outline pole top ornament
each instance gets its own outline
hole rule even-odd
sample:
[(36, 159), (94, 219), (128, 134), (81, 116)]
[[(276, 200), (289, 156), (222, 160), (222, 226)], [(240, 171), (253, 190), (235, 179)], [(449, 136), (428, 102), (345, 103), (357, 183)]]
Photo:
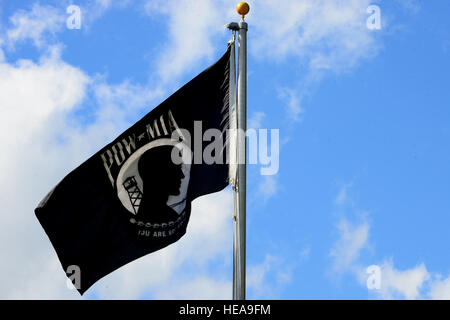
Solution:
[(250, 9), (250, 7), (248, 3), (244, 2), (240, 2), (237, 6), (237, 12), (241, 15), (242, 19), (243, 21), (245, 16), (245, 15), (249, 13)]

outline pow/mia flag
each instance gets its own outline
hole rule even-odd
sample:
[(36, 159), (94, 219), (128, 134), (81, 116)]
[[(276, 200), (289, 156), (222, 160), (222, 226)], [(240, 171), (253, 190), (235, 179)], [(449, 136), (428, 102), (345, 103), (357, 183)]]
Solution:
[(229, 112), (230, 47), (222, 58), (188, 83), (118, 137), (65, 177), (42, 201), (35, 210), (36, 216), (47, 234), (65, 271), (75, 266), (80, 272), (80, 282), (76, 288), (82, 294), (96, 281), (120, 267), (138, 258), (172, 244), (185, 234), (191, 211), (191, 202), (197, 197), (222, 190), (228, 185), (227, 137)]

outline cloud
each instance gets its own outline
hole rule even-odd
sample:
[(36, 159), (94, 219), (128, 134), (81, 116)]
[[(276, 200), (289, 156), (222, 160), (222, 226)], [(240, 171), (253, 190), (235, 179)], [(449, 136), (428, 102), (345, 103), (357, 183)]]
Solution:
[(278, 95), (280, 99), (281, 99), (285, 102), (287, 111), (286, 113), (289, 120), (296, 122), (298, 122), (301, 120), (300, 116), (304, 113), (304, 109), (301, 107), (299, 93), (295, 90), (287, 88), (280, 88), (278, 91)]
[[(51, 55), (42, 57), (38, 64), (28, 60), (20, 60), (14, 65), (4, 63), (0, 64), (0, 97), (2, 101), (1, 116), (1, 126), (4, 134), (0, 138), (7, 148), (9, 156), (13, 152), (25, 152), (24, 147), (35, 149), (34, 145), (29, 140), (38, 138), (47, 139), (46, 134), (55, 126), (48, 126), (47, 122), (53, 117), (59, 117), (65, 112), (74, 108), (85, 98), (85, 91), (89, 81), (89, 77), (81, 71), (59, 60), (57, 48)], [(4, 160), (11, 164), (16, 162), (7, 158)], [(43, 136), (35, 136), (36, 132)]]
[[(45, 56), (38, 64), (28, 60), (21, 60), (13, 65), (4, 63), (0, 63), (0, 97), (2, 104), (0, 111), (0, 142), (4, 150), (0, 159), (0, 166), (2, 170), (0, 174), (2, 201), (2, 213), (0, 217), (0, 272), (2, 284), (0, 294), (3, 298), (30, 298), (71, 297), (70, 291), (65, 288), (64, 274), (55, 272), (59, 264), (54, 253), (48, 249), (49, 245), (34, 215), (33, 211), (40, 198), (57, 182), (58, 176), (65, 172), (69, 165), (80, 158), (68, 148), (60, 146), (58, 132), (64, 132), (62, 125), (65, 113), (73, 109), (84, 99), (89, 77), (81, 71), (61, 61), (55, 56)], [(60, 287), (51, 281), (62, 281)]]
[(431, 299), (436, 300), (450, 300), (450, 276), (443, 280), (441, 275), (437, 275), (435, 280), (432, 281), (430, 289), (428, 293), (428, 295)]
[(372, 2), (368, 0), (318, 0), (304, 1), (288, 0), (275, 2), (267, 0), (255, 1), (254, 9), (248, 19), (251, 26), (249, 33), (252, 56), (261, 61), (267, 61), (279, 63), (289, 63), (291, 69), (301, 70), (300, 75), (295, 77), (296, 86), (284, 87), (278, 90), (279, 97), (286, 104), (286, 117), (295, 123), (301, 121), (305, 108), (303, 101), (306, 96), (310, 96), (315, 87), (325, 75), (332, 73), (340, 73), (353, 69), (363, 61), (373, 57), (377, 54), (381, 46), (376, 37), (376, 33), (367, 29), (366, 24), (367, 16), (366, 9)]
[(62, 30), (65, 26), (66, 17), (64, 12), (61, 10), (51, 6), (42, 6), (36, 2), (29, 11), (23, 10), (19, 10), (10, 17), (11, 28), (8, 29), (6, 33), (8, 43), (12, 48), (15, 43), (22, 42), (31, 39), (36, 47), (41, 48), (46, 44), (48, 39), (54, 37), (56, 33)]
[[(162, 80), (166, 81), (177, 77), (194, 66), (203, 59), (211, 60), (216, 52), (215, 46), (213, 44), (214, 39), (226, 33), (224, 25), (229, 22), (226, 17), (226, 9), (224, 12), (224, 1), (196, 0), (177, 0), (175, 1), (148, 1), (146, 7), (147, 13), (151, 16), (163, 14), (167, 17), (167, 23), (168, 39), (158, 60), (158, 72)], [(228, 2), (229, 12), (233, 9)], [(224, 52), (226, 46), (225, 41), (222, 48)]]
[[(69, 3), (65, 1), (59, 6), (42, 5), (38, 2), (34, 3), (30, 9), (18, 9), (9, 19), (10, 24), (5, 28), (5, 32), (0, 38), (0, 45), (7, 45), (9, 49), (14, 49), (16, 45), (30, 40), (39, 49), (46, 49), (46, 45), (61, 45), (56, 35), (66, 30), (67, 22), (69, 15), (66, 11), (66, 7)], [(124, 8), (128, 6), (133, 0), (125, 0), (121, 1), (113, 0), (97, 0), (90, 1), (85, 5), (81, 5), (81, 28), (88, 30), (95, 21), (100, 18), (110, 9), (115, 7)]]
[(428, 271), (424, 262), (418, 264), (414, 267), (404, 270), (400, 270), (395, 267), (392, 259), (389, 259), (380, 264), (381, 274), (381, 285), (380, 289), (374, 291), (375, 296), (382, 299), (409, 299), (407, 300), (418, 299), (447, 300), (450, 298), (450, 277), (444, 278), (439, 274)]
[(247, 285), (249, 293), (252, 297), (252, 299), (274, 299), (286, 285), (292, 282), (292, 268), (286, 264), (282, 258), (278, 256), (267, 254), (263, 262), (258, 264), (249, 265), (247, 273)]
[[(365, 277), (365, 269), (362, 273), (359, 259), (364, 249), (370, 249), (369, 238), (371, 226), (368, 220), (369, 212), (356, 209), (355, 205), (350, 194), (350, 190), (353, 186), (353, 182), (343, 183), (333, 201), (337, 209), (341, 212), (339, 221), (336, 225), (338, 236), (331, 249), (329, 255), (332, 261), (332, 275), (341, 275), (348, 272), (354, 273), (359, 277), (363, 273), (362, 277)], [(353, 222), (348, 218), (352, 215), (356, 217), (357, 222)], [(341, 210), (349, 208), (349, 213)]]
[(335, 204), (339, 206), (342, 206), (349, 203), (351, 204), (353, 203), (352, 199), (349, 195), (349, 190), (353, 185), (353, 183), (351, 182), (342, 185), (335, 199)]
[[(133, 0), (95, 0), (93, 1), (89, 1), (85, 4), (80, 4), (82, 15), (82, 29), (86, 29), (89, 30), (95, 21), (99, 19), (109, 10), (113, 8), (117, 8), (121, 9), (125, 8), (135, 1)], [(78, 2), (73, 4), (78, 5)]]
[[(382, 299), (409, 299), (407, 300), (417, 299), (448, 300), (450, 297), (450, 276), (443, 278), (440, 274), (428, 271), (424, 262), (418, 264), (414, 267), (408, 269), (400, 270), (395, 267), (392, 259), (387, 259), (379, 264), (381, 272), (381, 285), (379, 289), (371, 292), (375, 297)], [(361, 278), (361, 284), (365, 284), (365, 279)]]
[[(390, 259), (383, 259), (383, 262), (374, 265), (379, 267), (381, 278), (379, 289), (368, 290), (371, 296), (381, 299), (448, 299), (450, 296), (450, 276), (444, 279), (441, 275), (434, 273), (428, 271), (424, 262), (419, 263), (415, 266), (411, 268), (402, 270), (396, 268), (392, 258)], [(347, 218), (343, 217), (337, 227), (339, 233), (339, 237), (330, 251), (330, 256), (332, 260), (332, 267), (333, 275), (341, 275), (345, 273), (351, 273), (362, 286), (367, 289), (367, 282), (369, 275), (366, 271), (367, 268), (362, 261), (361, 256), (362, 251), (369, 248), (369, 239), (371, 226), (367, 220), (367, 212), (359, 213), (362, 218), (362, 222), (355, 224), (350, 223)], [(341, 207), (347, 204), (355, 205), (349, 193), (349, 189), (353, 186), (353, 181), (342, 185), (334, 201), (337, 206)]]
[(416, 0), (395, 0), (396, 3), (409, 12), (416, 14), (420, 11), (421, 7), (419, 2)]
[(359, 224), (352, 224), (346, 219), (342, 219), (337, 226), (339, 234), (339, 237), (330, 252), (330, 256), (334, 262), (332, 267), (333, 271), (339, 274), (343, 273), (351, 269), (359, 257), (361, 250), (367, 248), (370, 228), (369, 223), (365, 221)]
[(259, 57), (267, 57), (280, 59), (287, 57), (297, 57), (302, 64), (307, 63), (310, 68), (338, 71), (353, 67), (362, 59), (372, 56), (376, 51), (377, 45), (373, 33), (368, 30), (365, 25), (367, 17), (366, 10), (372, 1), (367, 0), (350, 0), (346, 1), (334, 0), (321, 0), (301, 1), (289, 0), (278, 2), (264, 0), (255, 2), (254, 10), (248, 19), (252, 26), (254, 40), (252, 44)]
[(262, 122), (266, 115), (264, 112), (253, 112), (251, 117), (248, 120), (248, 129), (253, 129), (257, 130), (261, 128), (262, 128)]
[(420, 264), (410, 269), (404, 270), (397, 270), (394, 266), (392, 261), (385, 261), (381, 266), (381, 273), (382, 277), (380, 290), (376, 292), (383, 299), (417, 299), (422, 298), (420, 291), (424, 286), (424, 283), (430, 279), (430, 275), (423, 263)]
[(95, 4), (102, 8), (106, 9), (110, 7), (112, 5), (113, 1), (111, 0), (95, 0)]
[(347, 189), (346, 187), (342, 187), (338, 195), (336, 196), (335, 203), (339, 205), (341, 205), (345, 203), (347, 199)]
[(258, 187), (258, 196), (262, 197), (265, 202), (276, 194), (279, 188), (278, 185), (278, 180), (277, 175), (263, 175), (265, 176), (261, 176), (260, 181)]

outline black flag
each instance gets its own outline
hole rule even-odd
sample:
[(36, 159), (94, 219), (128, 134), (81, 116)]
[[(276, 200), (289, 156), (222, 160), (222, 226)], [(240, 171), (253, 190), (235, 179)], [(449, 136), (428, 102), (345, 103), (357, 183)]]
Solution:
[[(229, 116), (229, 64), (231, 48), (229, 48), (223, 57), (188, 83), (118, 137), (65, 177), (42, 201), (35, 210), (36, 216), (50, 239), (65, 271), (74, 266), (80, 270), (80, 282), (77, 287), (81, 295), (98, 280), (118, 268), (138, 258), (172, 244), (185, 234), (190, 215), (191, 201), (200, 196), (222, 190), (228, 185), (228, 169), (226, 153), (226, 134)], [(207, 129), (211, 132), (206, 139), (202, 139)], [(203, 158), (206, 156), (214, 157), (214, 161)]]

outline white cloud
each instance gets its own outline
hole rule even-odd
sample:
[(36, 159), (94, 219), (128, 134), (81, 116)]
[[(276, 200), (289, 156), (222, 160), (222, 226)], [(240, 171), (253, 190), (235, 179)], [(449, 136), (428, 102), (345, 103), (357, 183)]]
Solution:
[(346, 187), (342, 187), (338, 195), (337, 195), (335, 200), (336, 204), (341, 205), (347, 200), (347, 189)]
[(352, 204), (352, 200), (350, 196), (349, 195), (349, 190), (353, 185), (353, 183), (351, 182), (342, 185), (335, 199), (335, 204), (339, 206), (342, 206), (348, 203)]
[(252, 44), (259, 57), (270, 57), (279, 59), (289, 56), (298, 57), (301, 64), (308, 63), (312, 69), (343, 70), (352, 67), (362, 59), (372, 56), (376, 51), (377, 46), (373, 34), (365, 26), (367, 17), (366, 9), (372, 2), (368, 0), (322, 0), (300, 1), (290, 0), (274, 2), (267, 0), (255, 1), (254, 9), (248, 19), (252, 26), (254, 40)]
[(382, 299), (421, 299), (448, 300), (450, 297), (450, 276), (443, 279), (441, 275), (433, 273), (428, 271), (424, 263), (420, 263), (414, 267), (404, 270), (400, 270), (395, 267), (392, 259), (389, 259), (380, 264), (381, 274), (381, 288), (374, 291), (375, 295)]
[[(30, 9), (18, 9), (9, 19), (10, 25), (4, 27), (5, 31), (0, 37), (0, 45), (7, 45), (9, 49), (14, 49), (16, 44), (25, 42), (31, 40), (36, 47), (40, 49), (45, 49), (47, 45), (52, 45), (59, 44), (56, 34), (66, 30), (66, 22), (69, 17), (63, 2), (61, 6), (42, 5), (38, 2), (35, 2)], [(110, 9), (114, 7), (123, 8), (127, 7), (133, 0), (97, 0), (90, 1), (85, 5), (81, 5), (81, 29), (88, 30), (95, 21), (100, 18)], [(1, 56), (2, 51), (0, 51), (0, 61), (2, 61)]]
[(304, 113), (304, 109), (301, 107), (299, 93), (295, 90), (287, 88), (282, 88), (278, 90), (278, 94), (279, 98), (283, 100), (285, 102), (287, 110), (286, 114), (287, 114), (289, 120), (296, 122), (297, 122), (301, 120), (300, 116)]
[[(4, 298), (31, 298), (70, 297), (74, 294), (65, 288), (64, 274), (55, 272), (59, 264), (54, 253), (50, 250), (49, 245), (34, 215), (33, 210), (40, 199), (57, 181), (58, 175), (62, 174), (72, 162), (80, 158), (59, 145), (58, 132), (63, 130), (63, 114), (76, 107), (84, 98), (89, 79), (83, 72), (63, 62), (54, 56), (44, 57), (38, 64), (27, 60), (18, 61), (15, 65), (0, 63), (0, 97), (2, 104), (0, 111), (0, 143), (4, 150), (0, 159), (1, 174), (2, 213), (0, 217), (0, 272), (2, 285), (0, 295)], [(62, 281), (63, 286), (57, 286), (56, 281)]]
[(368, 242), (370, 226), (366, 221), (356, 225), (351, 224), (348, 220), (342, 219), (337, 227), (339, 232), (339, 238), (334, 245), (330, 252), (333, 261), (333, 265), (332, 267), (333, 271), (339, 274), (350, 270), (359, 257), (361, 250), (368, 246)]
[[(371, 292), (375, 297), (383, 299), (421, 299), (448, 300), (450, 297), (450, 276), (443, 278), (442, 275), (428, 271), (426, 265), (422, 262), (411, 268), (402, 270), (396, 268), (391, 258), (379, 264), (381, 272), (381, 286), (379, 290), (375, 290)], [(360, 282), (364, 286), (367, 278), (361, 277)]]
[(416, 299), (423, 298), (420, 293), (420, 290), (424, 287), (424, 283), (430, 279), (430, 275), (423, 263), (418, 265), (417, 266), (407, 270), (397, 270), (391, 261), (386, 261), (381, 266), (381, 273), (382, 277), (380, 290), (377, 292), (382, 299)]
[[(429, 272), (423, 262), (418, 264), (414, 267), (408, 269), (400, 270), (395, 267), (392, 259), (384, 259), (382, 263), (376, 264), (380, 269), (381, 280), (379, 289), (373, 289), (369, 290), (369, 294), (377, 298), (384, 299), (448, 299), (450, 296), (450, 276), (443, 280), (441, 275)], [(367, 288), (367, 282), (369, 275), (367, 272), (367, 266), (363, 266), (361, 259), (361, 254), (363, 250), (369, 248), (369, 237), (371, 226), (365, 219), (367, 215), (366, 211), (359, 214), (363, 219), (361, 223), (357, 224), (352, 224), (344, 217), (338, 225), (339, 237), (330, 252), (330, 256), (332, 259), (332, 276), (347, 273), (353, 274), (362, 287)], [(335, 205), (342, 206), (348, 203), (354, 205), (352, 198), (349, 195), (349, 189), (353, 186), (353, 182), (343, 184), (335, 200)]]
[(65, 12), (52, 6), (42, 6), (36, 2), (29, 11), (23, 10), (18, 10), (15, 14), (11, 16), (10, 20), (12, 27), (8, 29), (6, 33), (9, 45), (13, 47), (16, 42), (22, 42), (28, 40), (32, 40), (35, 45), (40, 48), (47, 42), (47, 38), (53, 36), (64, 28), (66, 19)]
[[(352, 212), (348, 212), (342, 216), (336, 226), (338, 237), (334, 243), (329, 253), (332, 263), (331, 275), (341, 275), (348, 272), (354, 272), (357, 277), (362, 278), (366, 277), (365, 272), (360, 265), (359, 259), (363, 250), (370, 248), (369, 242), (370, 224), (367, 219), (369, 213), (365, 211), (355, 210), (352, 205)], [(353, 185), (352, 181), (349, 183), (344, 183), (339, 190), (337, 195), (334, 199), (334, 204), (340, 208), (347, 204), (354, 204), (349, 194), (349, 190)], [(347, 218), (350, 214), (354, 214), (359, 222), (352, 222)]]
[[(380, 288), (376, 289), (368, 289), (369, 296), (378, 299), (392, 300), (407, 299), (409, 300), (418, 299), (448, 300), (450, 296), (450, 276), (443, 278), (442, 275), (428, 271), (426, 265), (422, 262), (413, 267), (404, 269), (399, 269), (395, 266), (392, 258), (386, 259), (377, 265), (380, 269)], [(366, 272), (366, 267), (362, 267), (359, 261), (355, 261), (352, 271), (362, 287), (367, 288), (367, 281), (369, 276)]]
[(396, 4), (397, 3), (406, 10), (414, 14), (418, 13), (420, 11), (421, 7), (418, 1), (416, 0), (395, 0)]
[(263, 177), (262, 175), (258, 186), (258, 196), (262, 197), (265, 202), (276, 194), (279, 188), (278, 183), (278, 176), (276, 175), (264, 175)]
[(275, 299), (281, 290), (292, 281), (292, 271), (290, 267), (284, 263), (283, 259), (278, 256), (267, 254), (263, 262), (261, 263), (248, 266), (247, 275), (247, 285), (249, 293), (252, 297), (252, 299)]
[[(84, 4), (82, 3), (79, 4), (81, 9), (82, 17), (82, 29), (86, 29), (89, 30), (94, 22), (99, 19), (109, 10), (113, 8), (125, 8), (131, 4), (135, 0), (97, 0), (93, 1), (85, 1), (88, 2)], [(73, 4), (78, 5), (78, 2)]]
[(253, 129), (257, 130), (261, 128), (262, 128), (262, 122), (266, 115), (264, 112), (253, 112), (251, 117), (248, 120), (248, 129)]
[[(158, 61), (158, 72), (162, 80), (166, 81), (177, 77), (194, 66), (201, 60), (205, 58), (211, 60), (216, 52), (213, 43), (213, 39), (226, 32), (223, 26), (230, 21), (227, 20), (226, 11), (222, 10), (224, 1), (196, 0), (178, 0), (174, 1), (151, 1), (147, 2), (147, 13), (151, 15), (155, 14), (162, 14), (167, 16), (167, 28), (169, 38)], [(224, 41), (222, 52), (227, 47)], [(228, 12), (233, 9), (231, 5), (227, 5), (231, 8)]]
[[(449, 299), (450, 295), (450, 277), (443, 279), (440, 275), (429, 272), (424, 263), (419, 263), (414, 267), (402, 270), (396, 268), (391, 258), (384, 261), (378, 265), (380, 269), (381, 281), (379, 289), (369, 290), (369, 294), (381, 299)], [(354, 226), (350, 226), (345, 220), (339, 224), (341, 236), (331, 251), (331, 256), (333, 259), (333, 270), (334, 274), (342, 274), (348, 272), (354, 275), (360, 284), (366, 288), (367, 280), (369, 276), (366, 272), (366, 267), (362, 267), (360, 256), (361, 250), (367, 247), (370, 227), (367, 222)]]
[(450, 276), (443, 280), (441, 275), (437, 275), (435, 280), (433, 281), (432, 281), (430, 289), (428, 293), (428, 295), (431, 299), (436, 300), (450, 300)]
[(113, 1), (111, 0), (95, 0), (95, 4), (96, 4), (102, 8), (106, 9), (110, 7), (111, 6)]
[[(48, 122), (53, 117), (58, 117), (77, 106), (84, 98), (89, 79), (82, 71), (63, 62), (54, 56), (50, 55), (42, 58), (38, 65), (28, 60), (20, 60), (14, 65), (4, 63), (0, 64), (0, 97), (2, 104), (0, 121), (3, 134), (0, 138), (3, 145), (7, 147), (9, 156), (13, 152), (25, 152), (24, 148), (37, 149), (35, 145), (31, 143), (32, 139), (45, 139), (49, 137), (44, 135), (49, 133), (57, 123), (50, 127)], [(13, 165), (16, 159), (8, 157), (4, 160)], [(36, 136), (37, 132), (45, 136)]]

